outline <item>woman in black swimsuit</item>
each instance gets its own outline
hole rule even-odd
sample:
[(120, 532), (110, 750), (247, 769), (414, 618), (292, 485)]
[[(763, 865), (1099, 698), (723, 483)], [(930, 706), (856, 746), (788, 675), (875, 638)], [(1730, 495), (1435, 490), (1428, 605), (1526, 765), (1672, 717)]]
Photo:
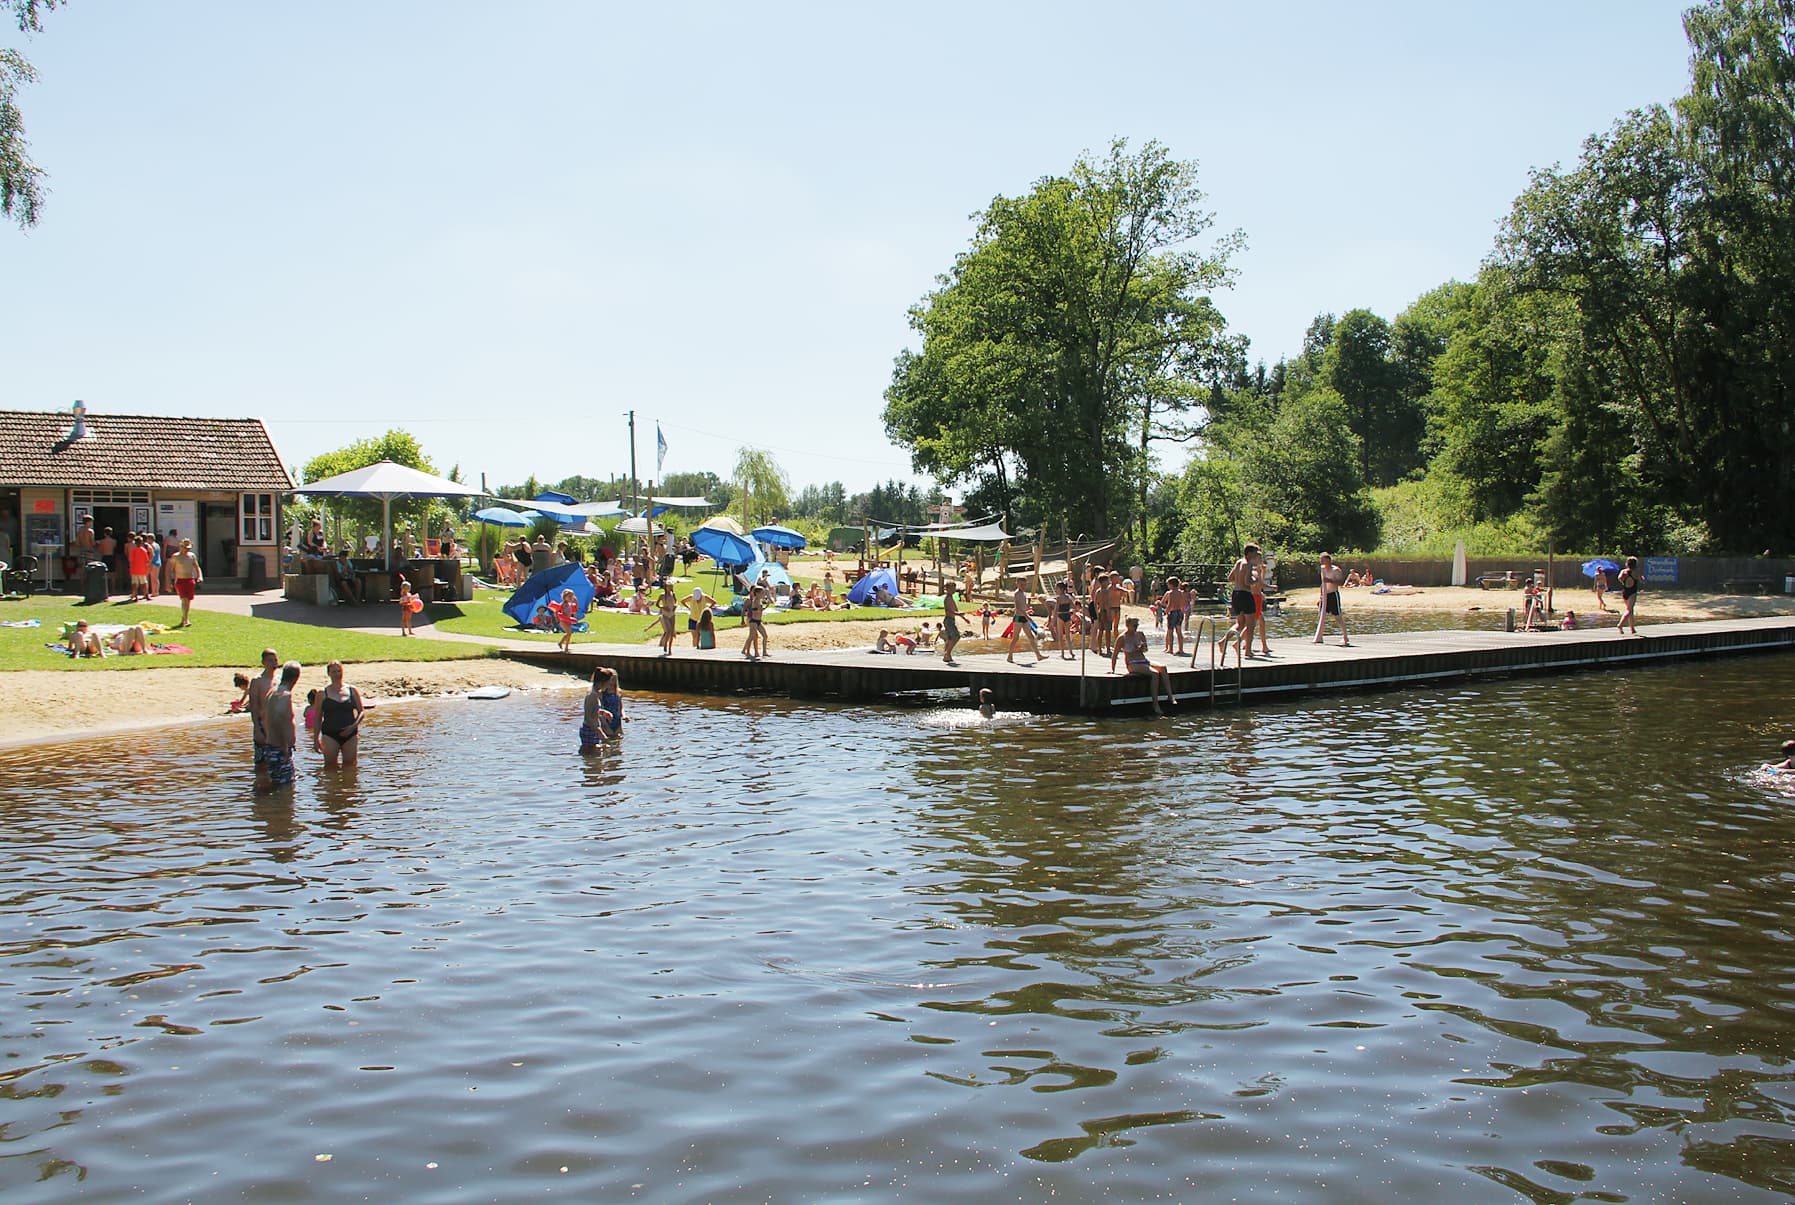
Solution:
[(343, 684), (343, 664), (333, 660), (327, 667), (330, 684), (319, 697), (319, 718), (317, 746), (324, 756), (326, 769), (337, 768), (340, 756), (343, 768), (353, 768), (357, 765), (359, 724), (365, 708), (357, 688)]
[(1625, 632), (1630, 628), (1632, 634), (1638, 635), (1635, 614), (1636, 598), (1642, 582), (1638, 557), (1628, 557), (1624, 568), (1617, 579), (1624, 605), (1624, 610), (1617, 626), (1617, 634)]

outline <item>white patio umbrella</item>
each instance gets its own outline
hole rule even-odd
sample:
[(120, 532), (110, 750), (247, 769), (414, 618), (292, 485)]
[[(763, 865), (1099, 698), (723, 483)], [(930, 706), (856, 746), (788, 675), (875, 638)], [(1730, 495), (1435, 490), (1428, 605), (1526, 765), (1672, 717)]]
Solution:
[(375, 464), (302, 485), (292, 492), (312, 497), (355, 497), (380, 499), (383, 504), (383, 534), (388, 567), (392, 564), (391, 508), (393, 501), (415, 498), (464, 498), (481, 496), (480, 489), (388, 461), (382, 461)]

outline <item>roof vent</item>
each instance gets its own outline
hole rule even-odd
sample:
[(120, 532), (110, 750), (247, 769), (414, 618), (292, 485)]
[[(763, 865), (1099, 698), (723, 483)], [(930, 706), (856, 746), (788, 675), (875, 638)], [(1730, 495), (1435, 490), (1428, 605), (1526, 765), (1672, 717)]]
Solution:
[(84, 403), (78, 399), (73, 406), (73, 412), (74, 420), (73, 425), (65, 438), (65, 442), (74, 442), (87, 437), (88, 433), (85, 423), (86, 412)]

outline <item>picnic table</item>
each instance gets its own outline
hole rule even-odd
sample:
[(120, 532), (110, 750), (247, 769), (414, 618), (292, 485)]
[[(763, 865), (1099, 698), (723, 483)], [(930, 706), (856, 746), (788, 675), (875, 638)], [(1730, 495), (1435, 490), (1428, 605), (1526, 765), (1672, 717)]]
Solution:
[(1523, 574), (1519, 576), (1512, 570), (1501, 573), (1480, 574), (1477, 579), (1480, 589), (1490, 589), (1493, 585), (1505, 588), (1514, 588), (1522, 585), (1533, 579), (1531, 574)]

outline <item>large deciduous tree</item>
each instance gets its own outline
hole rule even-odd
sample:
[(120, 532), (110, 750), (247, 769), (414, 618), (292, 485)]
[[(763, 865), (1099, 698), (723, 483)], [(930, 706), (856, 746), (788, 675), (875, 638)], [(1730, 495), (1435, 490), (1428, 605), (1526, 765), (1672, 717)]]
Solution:
[[(18, 104), (19, 90), (37, 79), (35, 70), (19, 51), (0, 47), (0, 215), (15, 221), (24, 229), (37, 223), (42, 203), (41, 169), (30, 159), (22, 112)], [(41, 31), (41, 14), (56, 7), (59, 0), (8, 0), (7, 4), (21, 33), (29, 34)]]
[(1235, 233), (1198, 246), (1214, 222), (1202, 205), (1195, 164), (1175, 161), (1155, 142), (1130, 155), (1125, 139), (1115, 141), (1104, 158), (1080, 157), (1067, 175), (1045, 178), (1023, 197), (996, 197), (982, 214), (971, 246), (910, 315), (923, 347), (899, 355), (886, 396), (885, 425), (892, 439), (911, 448), (913, 467), (1027, 522), (1058, 518), (1080, 532), (1107, 536), (1140, 511), (1151, 443), (1189, 437), (1184, 415), (1204, 398), (1208, 380), (1237, 358), (1210, 295), (1232, 279), (1227, 259), (1241, 240)]

